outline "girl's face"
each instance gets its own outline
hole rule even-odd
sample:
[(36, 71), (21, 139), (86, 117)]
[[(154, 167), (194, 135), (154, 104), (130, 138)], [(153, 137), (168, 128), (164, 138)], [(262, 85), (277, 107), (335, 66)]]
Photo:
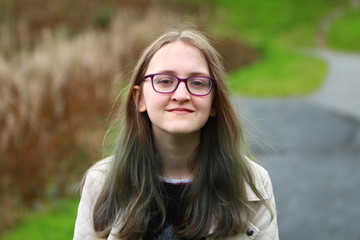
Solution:
[[(154, 134), (157, 135), (164, 133), (177, 134), (185, 134), (198, 133), (205, 124), (210, 116), (215, 116), (215, 111), (212, 107), (212, 102), (214, 97), (213, 89), (208, 95), (202, 96), (196, 96), (189, 93), (184, 82), (181, 82), (175, 92), (167, 94), (155, 92), (152, 86), (151, 78), (145, 78), (143, 82), (142, 96), (140, 96), (140, 101), (137, 107), (140, 112), (147, 112), (152, 124)], [(156, 52), (150, 62), (145, 75), (150, 74), (156, 74), (161, 73), (174, 75), (181, 78), (187, 78), (193, 76), (210, 76), (208, 65), (203, 55), (199, 49), (190, 45), (177, 40), (176, 42), (168, 44), (164, 46)], [(139, 97), (139, 87), (135, 85), (134, 92), (136, 97)]]

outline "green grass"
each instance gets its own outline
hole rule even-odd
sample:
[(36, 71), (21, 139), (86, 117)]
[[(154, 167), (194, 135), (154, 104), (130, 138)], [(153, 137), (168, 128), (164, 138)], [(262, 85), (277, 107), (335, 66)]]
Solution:
[(328, 43), (330, 47), (336, 49), (341, 50), (356, 51), (360, 51), (360, 9), (350, 11), (350, 12), (334, 22), (332, 26), (328, 35)]
[(315, 0), (308, 4), (301, 1), (293, 1), (287, 0), (283, 1), (273, 0), (264, 1), (244, 0), (239, 1), (235, 0), (212, 0), (214, 12), (212, 17), (213, 22), (210, 26), (214, 32), (223, 35), (237, 36), (248, 41), (257, 46), (264, 46), (270, 43), (273, 45), (279, 43), (294, 47), (305, 46), (309, 47), (314, 45), (314, 35), (318, 27), (320, 20), (335, 8), (343, 4), (343, 0)]
[(235, 37), (249, 43), (257, 49), (265, 49), (260, 61), (231, 73), (230, 85), (232, 93), (261, 97), (274, 96), (278, 97), (285, 96), (301, 95), (309, 93), (317, 89), (324, 82), (327, 69), (325, 62), (319, 59), (302, 56), (297, 50), (304, 47), (315, 48), (315, 38), (320, 20), (335, 8), (342, 4), (342, 0), (315, 0), (310, 4), (306, 4), (302, 1), (278, 1), (274, 0), (262, 1), (244, 0), (240, 1), (230, 0), (213, 0), (214, 15), (210, 30), (215, 34)]
[(59, 240), (72, 239), (73, 235), (74, 226), (77, 210), (79, 200), (77, 197), (72, 199), (62, 200), (58, 202), (54, 203), (50, 205), (45, 209), (38, 212), (32, 212), (27, 215), (22, 222), (0, 239), (1, 240), (17, 240), (21, 239), (25, 240), (37, 240), (41, 239), (52, 240)]
[(268, 49), (264, 54), (264, 59), (261, 61), (250, 66), (234, 72), (230, 75), (230, 88), (233, 93), (239, 93), (242, 95), (263, 97), (282, 96), (287, 96), (302, 95), (316, 90), (322, 83), (325, 78), (327, 66), (323, 60), (300, 55), (293, 51), (278, 49)]

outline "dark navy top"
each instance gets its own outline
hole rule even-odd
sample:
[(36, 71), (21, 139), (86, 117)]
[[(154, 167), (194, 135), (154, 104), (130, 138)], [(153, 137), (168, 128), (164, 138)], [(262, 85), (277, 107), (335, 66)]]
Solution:
[[(145, 240), (185, 240), (185, 238), (182, 238), (175, 235), (173, 229), (181, 228), (183, 222), (183, 218), (186, 208), (186, 202), (183, 196), (184, 190), (191, 180), (176, 180), (160, 178), (164, 187), (164, 201), (166, 208), (166, 222), (164, 227), (158, 231), (156, 231), (161, 221), (160, 216), (153, 216), (149, 223), (148, 229), (146, 233), (143, 238)], [(198, 240), (205, 240), (205, 236), (204, 238)], [(186, 240), (191, 240), (187, 238)]]

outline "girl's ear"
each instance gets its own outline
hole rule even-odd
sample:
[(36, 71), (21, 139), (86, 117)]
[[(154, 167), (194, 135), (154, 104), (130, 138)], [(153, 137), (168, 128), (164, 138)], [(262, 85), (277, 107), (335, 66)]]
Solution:
[(145, 112), (147, 110), (143, 97), (141, 95), (140, 86), (136, 85), (133, 88), (132, 94), (133, 96), (134, 102), (138, 111), (141, 112)]

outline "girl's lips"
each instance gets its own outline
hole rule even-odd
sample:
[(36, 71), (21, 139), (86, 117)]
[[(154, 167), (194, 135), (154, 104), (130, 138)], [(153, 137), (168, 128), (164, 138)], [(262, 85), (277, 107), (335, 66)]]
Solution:
[(194, 112), (193, 110), (186, 108), (170, 108), (172, 109), (167, 109), (168, 112), (183, 113), (190, 113)]

